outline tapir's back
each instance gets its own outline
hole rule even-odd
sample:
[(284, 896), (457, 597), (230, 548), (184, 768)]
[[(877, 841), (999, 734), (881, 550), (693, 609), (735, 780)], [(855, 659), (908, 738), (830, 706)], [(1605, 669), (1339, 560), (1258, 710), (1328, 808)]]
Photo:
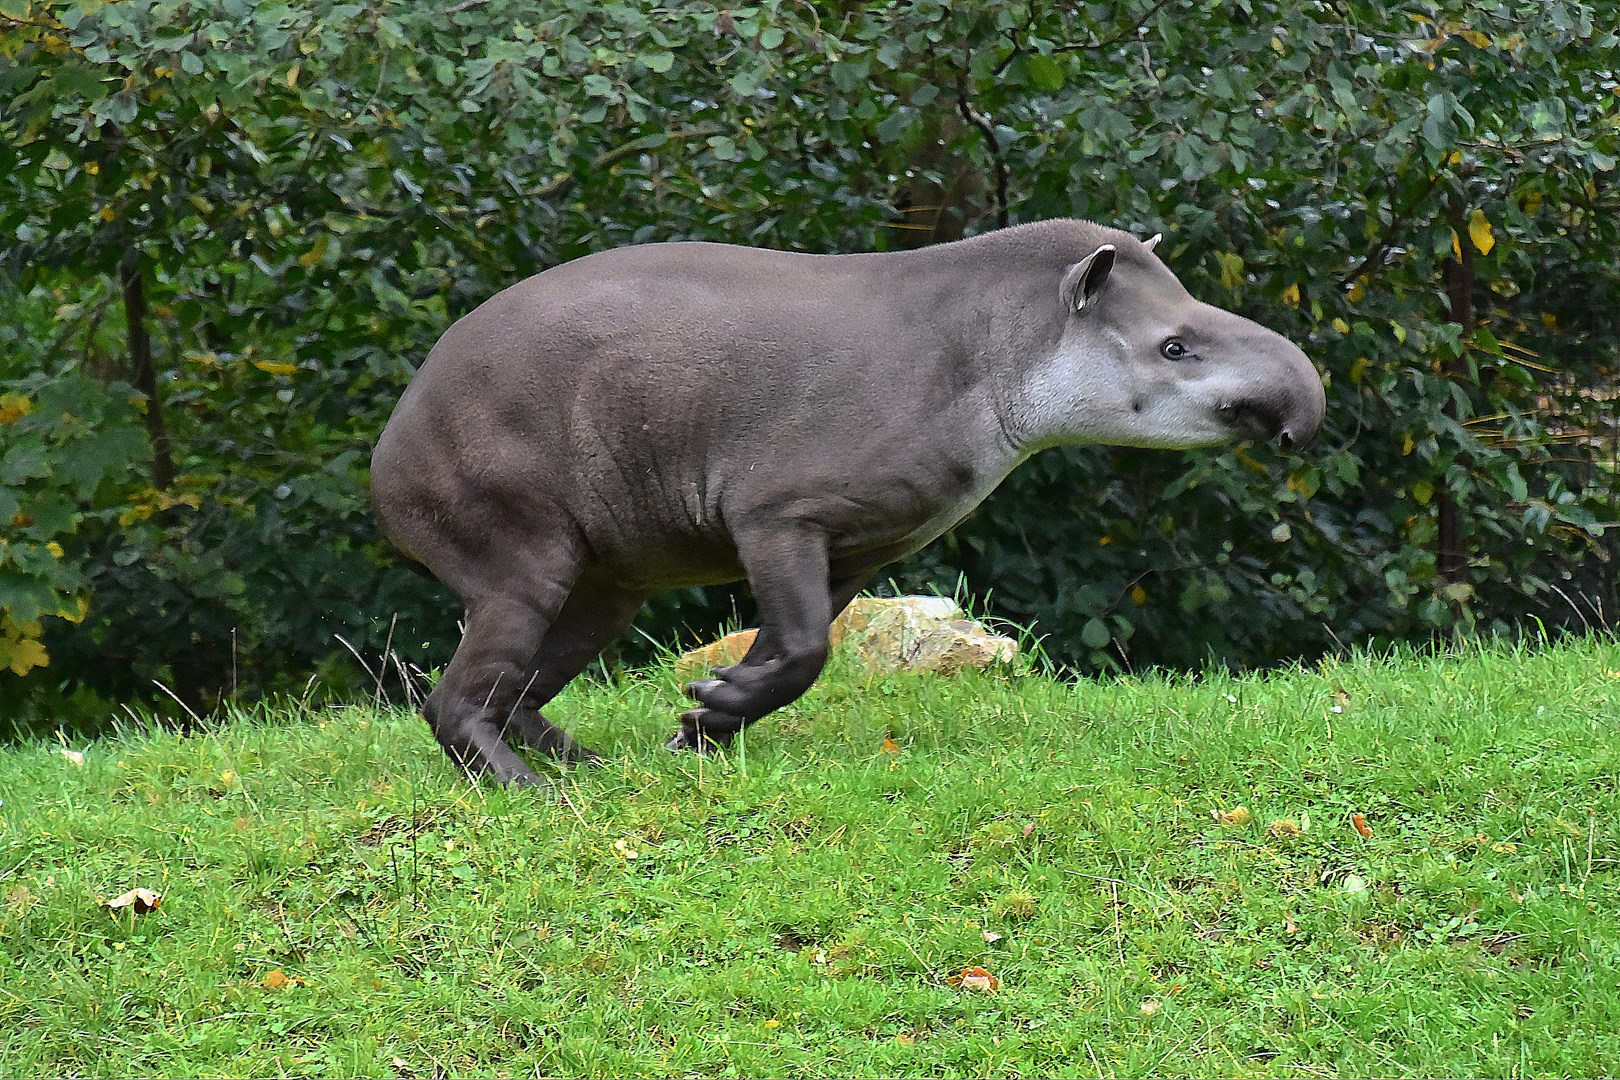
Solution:
[[(856, 476), (894, 458), (905, 414), (939, 415), (954, 380), (936, 378), (937, 363), (950, 360), (938, 320), (929, 320), (930, 279), (913, 256), (819, 256), (685, 242), (612, 250), (558, 266), (503, 291), (452, 326), (433, 349), (394, 412), (373, 456), (373, 497), (386, 534), (409, 555), (429, 520), (480, 520), (468, 502), (486, 503), (516, 516), (543, 512), (536, 502), (559, 505), (597, 547), (613, 547), (631, 533), (638, 545), (709, 534), (724, 548), (721, 498), (741, 485), (792, 474), (791, 456), (802, 453), (801, 475)], [(697, 578), (735, 572), (730, 566), (694, 570)]]

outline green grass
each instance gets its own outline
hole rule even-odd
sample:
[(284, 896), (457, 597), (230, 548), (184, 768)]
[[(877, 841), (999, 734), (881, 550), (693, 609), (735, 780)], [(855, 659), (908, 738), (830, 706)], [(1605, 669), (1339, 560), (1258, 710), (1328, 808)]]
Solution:
[[(0, 1075), (31, 1075), (1312, 1075), (1613, 1075), (1620, 1070), (1620, 644), (1595, 638), (1539, 651), (1492, 646), (1443, 657), (1365, 658), (1259, 677), (1132, 678), (1067, 685), (1036, 676), (867, 679), (837, 665), (802, 701), (756, 728), (746, 746), (717, 761), (663, 752), (680, 700), (669, 671), (576, 687), (551, 711), (611, 761), (567, 775), (552, 796), (471, 786), (449, 768), (418, 717), (367, 707), (245, 716), (202, 734), (141, 733), (85, 746), (82, 767), (49, 744), (0, 753)], [(98, 902), (139, 884), (165, 894), (159, 912), (113, 917)], [(955, 988), (946, 979), (979, 964), (1003, 980), (997, 994)], [(1223, 827), (1212, 815), (1242, 805), (1253, 820)], [(1267, 835), (1283, 817), (1305, 827), (1297, 839)]]

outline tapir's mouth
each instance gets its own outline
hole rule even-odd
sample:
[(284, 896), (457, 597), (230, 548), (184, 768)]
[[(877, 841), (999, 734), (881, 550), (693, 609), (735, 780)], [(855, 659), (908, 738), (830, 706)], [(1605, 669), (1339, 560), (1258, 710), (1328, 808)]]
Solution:
[(1283, 419), (1279, 411), (1273, 406), (1260, 402), (1234, 402), (1219, 406), (1216, 411), (1221, 421), (1235, 432), (1246, 438), (1267, 442), (1283, 430)]

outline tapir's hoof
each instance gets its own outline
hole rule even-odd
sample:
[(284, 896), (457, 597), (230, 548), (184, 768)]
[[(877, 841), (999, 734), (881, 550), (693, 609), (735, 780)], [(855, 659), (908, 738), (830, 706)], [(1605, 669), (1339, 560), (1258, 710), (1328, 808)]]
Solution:
[(701, 708), (690, 710), (681, 716), (682, 726), (666, 744), (666, 748), (672, 751), (689, 750), (702, 754), (708, 754), (722, 751), (728, 746), (735, 734), (743, 725), (743, 721), (739, 718)]

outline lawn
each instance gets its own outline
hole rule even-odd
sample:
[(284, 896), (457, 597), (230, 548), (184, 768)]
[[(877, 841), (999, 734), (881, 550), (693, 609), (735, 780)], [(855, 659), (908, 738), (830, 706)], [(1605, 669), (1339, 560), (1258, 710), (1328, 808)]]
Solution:
[[(186, 736), (152, 729), (92, 743), (0, 749), (0, 1074), (23, 1075), (804, 1075), (1602, 1076), (1620, 1071), (1620, 644), (1593, 637), (1550, 648), (1469, 647), (1450, 654), (1351, 659), (1258, 676), (1130, 677), (1066, 683), (1034, 674), (867, 678), (840, 659), (815, 688), (722, 759), (665, 753), (680, 693), (667, 667), (575, 687), (550, 711), (609, 761), (563, 775), (550, 794), (473, 786), (452, 770), (418, 717), (393, 707), (267, 708)], [(138, 885), (163, 894), (156, 912), (108, 911), (101, 903)]]

